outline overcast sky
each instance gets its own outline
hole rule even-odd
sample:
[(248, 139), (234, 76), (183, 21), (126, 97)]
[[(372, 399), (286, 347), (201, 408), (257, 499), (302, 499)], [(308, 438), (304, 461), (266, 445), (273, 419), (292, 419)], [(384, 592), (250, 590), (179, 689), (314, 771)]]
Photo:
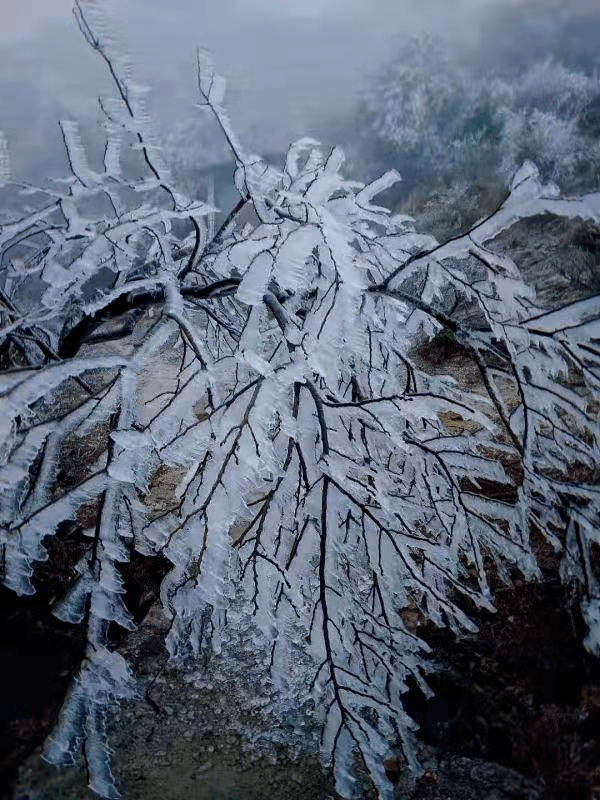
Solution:
[[(104, 7), (107, 25), (135, 65), (136, 78), (152, 88), (152, 101), (164, 122), (194, 113), (194, 51), (197, 44), (212, 51), (219, 71), (227, 76), (230, 88), (229, 107), (235, 127), (250, 147), (261, 152), (284, 149), (290, 141), (306, 133), (316, 133), (322, 120), (349, 112), (366, 82), (390, 58), (398, 35), (423, 29), (465, 40), (476, 38), (480, 11), (493, 2), (510, 4), (516, 0), (167, 0), (96, 0)], [(71, 16), (72, 0), (0, 0), (0, 128), (6, 131), (16, 173), (25, 172), (34, 164), (40, 169), (54, 159), (59, 146), (56, 114), (85, 118), (94, 113), (97, 94), (107, 91), (107, 84), (99, 60), (86, 48)]]

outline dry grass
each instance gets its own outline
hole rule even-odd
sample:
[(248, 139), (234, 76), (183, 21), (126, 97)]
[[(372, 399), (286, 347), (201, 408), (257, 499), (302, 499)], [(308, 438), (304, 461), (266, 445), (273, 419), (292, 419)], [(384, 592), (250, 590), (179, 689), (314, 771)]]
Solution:
[(92, 466), (96, 463), (107, 450), (109, 438), (109, 422), (105, 421), (96, 425), (91, 431), (83, 436), (79, 436), (74, 434), (67, 437), (63, 440), (58, 466), (56, 481), (56, 491), (65, 492), (86, 479)]

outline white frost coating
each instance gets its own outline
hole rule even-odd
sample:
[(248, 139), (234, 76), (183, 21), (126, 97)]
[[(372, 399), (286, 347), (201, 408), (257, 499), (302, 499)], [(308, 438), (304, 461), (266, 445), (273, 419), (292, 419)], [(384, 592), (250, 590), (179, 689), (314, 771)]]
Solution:
[(57, 727), (46, 742), (42, 754), (45, 760), (60, 766), (76, 762), (80, 754), (82, 744), (84, 744), (88, 769), (90, 787), (101, 796), (115, 800), (119, 797), (110, 768), (110, 753), (107, 745), (106, 716), (107, 706), (117, 698), (127, 699), (136, 696), (130, 671), (121, 656), (97, 644), (94, 649), (89, 648), (79, 675), (73, 684), (61, 711)]
[[(589, 324), (598, 326), (598, 310), (599, 300), (596, 296), (569, 304), (561, 309), (533, 317), (529, 321), (529, 328), (538, 332), (553, 334), (567, 329), (571, 334), (579, 328)], [(591, 329), (584, 332), (591, 333)]]
[(319, 146), (319, 142), (309, 137), (303, 137), (291, 145), (286, 156), (285, 173), (283, 184), (284, 189), (289, 189), (292, 182), (298, 177), (300, 170), (300, 160), (305, 152)]
[(372, 205), (371, 201), (373, 197), (391, 187), (402, 180), (400, 174), (395, 170), (390, 170), (378, 179), (374, 181), (367, 187), (366, 187), (356, 194), (356, 200), (358, 205), (368, 211), (377, 212), (388, 214), (389, 210), (385, 207)]
[(8, 147), (6, 139), (2, 131), (0, 131), (0, 186), (6, 184), (10, 179), (11, 170), (10, 167), (10, 161), (8, 153)]
[(584, 640), (584, 645), (589, 652), (596, 656), (600, 656), (600, 598), (597, 598), (583, 603), (581, 607), (584, 620), (588, 629), (588, 633)]
[[(464, 608), (494, 609), (485, 565), (493, 560), (498, 577), (508, 581), (514, 568), (532, 580), (540, 574), (529, 538), (532, 521), (563, 554), (561, 577), (583, 591), (588, 650), (599, 653), (600, 587), (592, 556), (598, 537), (600, 432), (594, 403), (600, 389), (600, 305), (592, 298), (549, 313), (539, 307), (511, 258), (491, 253), (485, 243), (519, 219), (543, 212), (599, 220), (600, 194), (564, 199), (527, 163), (513, 180), (511, 194), (498, 212), (443, 247), (413, 229), (409, 219), (373, 204), (374, 197), (400, 179), (393, 171), (366, 187), (341, 175), (343, 152), (335, 147), (327, 156), (311, 138), (291, 146), (283, 173), (244, 152), (221, 105), (225, 86), (201, 53), (198, 90), (236, 152), (238, 189), (255, 213), (255, 224), (234, 221), (211, 242), (191, 222), (213, 211), (209, 204), (187, 201), (168, 180), (149, 132), (142, 92), (126, 75), (118, 85), (130, 94), (130, 111), (107, 102), (109, 140), (102, 173), (89, 168), (74, 124), (62, 124), (74, 176), (47, 195), (49, 202), (0, 228), (1, 284), (0, 334), (15, 368), (0, 374), (0, 565), (5, 586), (31, 594), (35, 563), (47, 557), (43, 541), (86, 510), (85, 551), (72, 584), (53, 610), (61, 620), (85, 624), (86, 656), (44, 752), (53, 763), (73, 762), (84, 747), (92, 789), (105, 797), (117, 797), (107, 746), (106, 711), (134, 691), (125, 662), (107, 646), (109, 624), (130, 630), (134, 623), (125, 602), (123, 568), (135, 552), (166, 557), (171, 565), (159, 592), (172, 622), (166, 643), (173, 660), (194, 671), (203, 649), (233, 653), (232, 642), (252, 630), (255, 659), (269, 672), (274, 705), (301, 730), (311, 702), (321, 711), (321, 752), (343, 797), (356, 788), (352, 769), (359, 750), (382, 799), (393, 796), (382, 762), (399, 750), (415, 771), (414, 724), (403, 708), (402, 695), (413, 680), (425, 691), (429, 649), (406, 619), (421, 618), (459, 633), (477, 630)], [(479, 389), (466, 392), (458, 378), (437, 373), (421, 354), (444, 327), (481, 372)], [(47, 222), (51, 228), (21, 276), (41, 285), (33, 298), (18, 279), (11, 242)], [(129, 178), (119, 150), (134, 143), (146, 174)], [(480, 323), (453, 316), (454, 299), (470, 304)], [(98, 48), (78, 5), (75, 10), (90, 45)], [(91, 295), (88, 281), (108, 274)], [(574, 465), (585, 476), (576, 484), (571, 477)]]
[(71, 167), (74, 175), (81, 184), (85, 187), (90, 186), (98, 181), (100, 177), (90, 169), (80, 135), (78, 122), (70, 120), (61, 120), (59, 124), (64, 140), (66, 149), (68, 153)]
[(309, 271), (306, 264), (314, 248), (318, 246), (321, 237), (317, 228), (312, 226), (306, 226), (292, 229), (278, 251), (277, 257), (273, 271), (274, 276), (281, 289), (293, 291), (303, 290), (307, 288), (306, 276)]
[(273, 256), (269, 253), (261, 253), (252, 259), (250, 267), (245, 274), (236, 293), (237, 299), (247, 305), (258, 305), (262, 304), (264, 296), (267, 291), (273, 267)]

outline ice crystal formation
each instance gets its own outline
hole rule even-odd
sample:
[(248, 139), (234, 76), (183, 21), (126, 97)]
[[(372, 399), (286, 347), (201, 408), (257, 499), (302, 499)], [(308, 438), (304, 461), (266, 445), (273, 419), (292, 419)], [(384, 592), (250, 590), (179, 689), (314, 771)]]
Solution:
[[(508, 582), (515, 569), (533, 580), (539, 573), (530, 537), (535, 530), (562, 553), (562, 577), (579, 592), (590, 652), (600, 655), (600, 589), (592, 555), (598, 540), (598, 391), (600, 384), (600, 300), (595, 297), (545, 312), (509, 257), (492, 252), (487, 243), (520, 219), (543, 213), (600, 221), (600, 193), (564, 198), (528, 162), (517, 172), (502, 206), (463, 235), (441, 244), (414, 231), (410, 220), (374, 203), (376, 196), (400, 178), (393, 170), (366, 187), (343, 176), (340, 149), (325, 154), (312, 139), (294, 143), (281, 171), (246, 153), (234, 135), (223, 107), (224, 85), (204, 53), (198, 56), (198, 91), (235, 154), (240, 201), (221, 228), (210, 237), (212, 206), (178, 193), (159, 157), (143, 107), (143, 91), (97, 33), (94, 16), (75, 7), (81, 31), (112, 73), (117, 96), (102, 100), (107, 140), (102, 169), (89, 165), (74, 122), (61, 123), (72, 174), (48, 189), (20, 185), (23, 212), (4, 216), (0, 230), (1, 408), (1, 568), (3, 584), (23, 596), (31, 593), (36, 564), (48, 557), (44, 546), (66, 520), (86, 518), (89, 544), (70, 588), (53, 610), (60, 619), (85, 626), (86, 653), (43, 754), (52, 764), (70, 764), (84, 752), (91, 786), (101, 797), (119, 797), (111, 772), (106, 733), (106, 713), (121, 699), (135, 696), (134, 676), (107, 636), (110, 624), (132, 629), (120, 570), (134, 552), (165, 557), (171, 566), (161, 586), (161, 602), (171, 622), (166, 645), (173, 661), (187, 663), (209, 646), (217, 650), (224, 628), (250, 619), (261, 637), (256, 659), (266, 659), (275, 694), (310, 693), (321, 715), (321, 752), (342, 797), (352, 796), (354, 758), (361, 756), (382, 798), (392, 798), (383, 760), (399, 751), (414, 770), (413, 723), (401, 703), (410, 678), (425, 691), (428, 647), (405, 612), (460, 633), (475, 629), (468, 612), (494, 608), (489, 576)], [(420, 362), (414, 353), (442, 330), (449, 331), (480, 372), (481, 390), (476, 392)], [(57, 479), (65, 444), (102, 430), (106, 446), (67, 481)], [(172, 502), (158, 511), (148, 500), (153, 479), (167, 472), (178, 477)], [(154, 394), (148, 388), (167, 352), (173, 370)], [(243, 600), (231, 607), (234, 590)]]

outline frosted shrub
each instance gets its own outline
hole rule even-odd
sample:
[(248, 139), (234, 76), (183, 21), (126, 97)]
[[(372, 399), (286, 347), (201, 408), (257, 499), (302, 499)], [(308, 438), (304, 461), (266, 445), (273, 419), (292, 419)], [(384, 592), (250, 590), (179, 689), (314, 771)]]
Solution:
[(396, 165), (413, 180), (452, 180), (479, 177), (496, 172), (508, 181), (524, 159), (533, 159), (540, 169), (544, 179), (551, 179), (570, 187), (595, 184), (600, 163), (599, 129), (585, 125), (600, 96), (600, 79), (572, 70), (550, 59), (533, 64), (517, 78), (491, 74), (482, 76), (469, 67), (458, 62), (442, 42), (428, 36), (404, 42), (398, 57), (377, 80), (364, 98), (359, 123), (364, 132), (365, 144), (377, 159)]
[[(209, 648), (219, 651), (228, 625), (257, 630), (257, 660), (267, 658), (274, 692), (296, 710), (311, 697), (321, 714), (320, 750), (342, 796), (352, 797), (354, 757), (361, 755), (382, 799), (393, 796), (383, 761), (396, 751), (415, 771), (414, 726), (401, 699), (411, 678), (426, 692), (428, 645), (405, 620), (406, 612), (459, 633), (475, 630), (466, 609), (493, 609), (489, 572), (507, 582), (513, 569), (532, 579), (540, 574), (529, 534), (540, 531), (562, 555), (562, 576), (580, 595), (589, 651), (600, 654), (600, 588), (590, 552), (598, 540), (598, 421), (592, 401), (600, 389), (600, 302), (596, 297), (545, 313), (510, 258), (492, 253), (485, 244), (523, 217), (545, 213), (600, 221), (600, 193), (565, 199), (528, 162), (517, 172), (500, 210), (444, 245), (414, 231), (410, 220), (375, 204), (375, 197), (400, 179), (395, 171), (366, 186), (342, 176), (343, 152), (324, 153), (310, 138), (294, 143), (281, 170), (268, 166), (238, 143), (223, 108), (224, 85), (205, 56), (199, 56), (199, 91), (236, 157), (240, 201), (222, 228), (209, 237), (206, 219), (215, 209), (178, 193), (148, 141), (148, 126), (137, 86), (119, 75), (109, 44), (101, 43), (77, 5), (77, 18), (87, 41), (113, 70), (118, 100), (105, 100), (107, 139), (103, 171), (89, 167), (74, 123), (62, 124), (72, 174), (53, 189), (21, 188), (30, 205), (0, 228), (2, 364), (0, 391), (1, 574), (4, 584), (23, 596), (32, 592), (31, 576), (60, 525), (87, 510), (89, 544), (69, 590), (53, 610), (60, 619), (84, 626), (86, 653), (43, 754), (54, 764), (69, 764), (84, 752), (91, 786), (101, 797), (117, 797), (108, 754), (105, 717), (115, 703), (135, 694), (134, 676), (107, 636), (110, 624), (133, 629), (120, 571), (135, 551), (169, 560), (160, 598), (170, 623), (166, 644), (173, 662), (187, 665)], [(415, 345), (449, 330), (481, 370), (481, 390), (469, 392), (450, 376), (430, 373), (414, 358)], [(57, 484), (63, 442), (100, 427), (106, 431), (106, 447), (72, 483)], [(178, 361), (177, 377), (152, 399), (143, 387), (167, 348)], [(162, 469), (180, 476), (171, 502), (157, 514), (148, 501), (152, 480)], [(144, 176), (123, 174), (120, 150), (134, 146)], [(453, 316), (458, 299), (473, 313)], [(110, 351), (103, 343), (116, 338), (121, 346)]]
[(370, 90), (365, 93), (359, 113), (358, 127), (363, 133), (363, 150), (372, 154), (375, 162), (398, 163), (411, 188), (424, 179), (448, 179), (460, 172), (461, 177), (470, 176), (493, 156), (500, 128), (496, 119), (489, 83), (483, 84), (473, 80), (466, 70), (458, 66), (447, 49), (434, 37), (408, 39), (403, 43), (399, 56), (377, 79)]

